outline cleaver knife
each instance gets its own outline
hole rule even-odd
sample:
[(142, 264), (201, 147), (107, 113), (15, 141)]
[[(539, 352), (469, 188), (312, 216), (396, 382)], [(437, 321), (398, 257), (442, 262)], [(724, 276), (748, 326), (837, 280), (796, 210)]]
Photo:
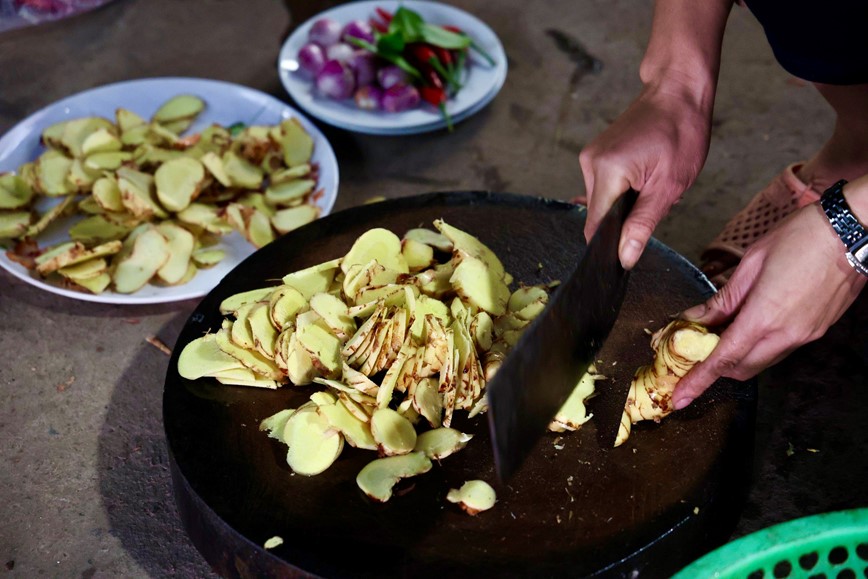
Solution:
[(632, 188), (621, 196), (605, 216), (576, 268), (567, 281), (558, 287), (545, 309), (526, 330), (487, 386), (488, 418), (497, 472), (501, 481), (506, 481), (517, 470), (592, 362), (615, 323), (626, 292), (628, 274), (619, 263), (618, 250), (622, 227), (638, 195)]

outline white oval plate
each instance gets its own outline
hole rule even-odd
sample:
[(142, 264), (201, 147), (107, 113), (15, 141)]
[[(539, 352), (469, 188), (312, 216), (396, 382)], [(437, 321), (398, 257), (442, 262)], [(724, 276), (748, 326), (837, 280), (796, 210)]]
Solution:
[[(199, 132), (212, 123), (228, 126), (238, 122), (249, 124), (274, 124), (295, 116), (314, 139), (313, 162), (319, 165), (319, 187), (324, 193), (315, 200), (323, 216), (330, 212), (336, 200), (339, 180), (337, 162), (333, 149), (321, 132), (307, 119), (290, 106), (267, 94), (236, 84), (206, 79), (169, 77), (125, 81), (88, 90), (63, 99), (36, 112), (16, 125), (0, 139), (0, 172), (16, 171), (20, 165), (33, 160), (44, 150), (40, 142), (42, 130), (54, 123), (86, 116), (101, 116), (114, 120), (115, 108), (124, 107), (148, 119), (164, 101), (178, 94), (193, 94), (202, 98), (207, 106), (187, 133)], [(256, 249), (235, 232), (222, 238), (219, 247), (226, 251), (226, 257), (215, 267), (200, 270), (191, 281), (183, 285), (162, 287), (149, 284), (133, 294), (121, 294), (110, 291), (94, 294), (69, 290), (48, 282), (7, 257), (4, 252), (0, 253), (0, 266), (22, 280), (47, 291), (79, 300), (115, 304), (144, 304), (170, 302), (202, 297), (218, 284), (223, 277)], [(65, 227), (55, 227), (38, 237), (40, 248), (69, 239)]]
[(446, 108), (455, 124), (481, 109), (495, 97), (503, 85), (507, 71), (506, 55), (500, 40), (488, 26), (471, 14), (451, 6), (427, 0), (363, 0), (345, 4), (318, 14), (298, 27), (285, 42), (279, 54), (278, 70), (281, 81), (294, 102), (314, 117), (340, 128), (363, 133), (383, 135), (399, 135), (421, 133), (445, 128), (446, 123), (437, 109), (427, 105), (399, 113), (360, 110), (352, 100), (336, 101), (317, 94), (310, 78), (298, 69), (297, 55), (299, 50), (306, 43), (311, 26), (317, 19), (329, 17), (343, 24), (356, 19), (367, 20), (375, 16), (375, 8), (379, 7), (393, 12), (402, 6), (417, 12), (427, 21), (436, 24), (458, 26), (464, 31), (494, 59), (493, 67), (471, 49), (465, 84), (457, 94), (447, 102)]

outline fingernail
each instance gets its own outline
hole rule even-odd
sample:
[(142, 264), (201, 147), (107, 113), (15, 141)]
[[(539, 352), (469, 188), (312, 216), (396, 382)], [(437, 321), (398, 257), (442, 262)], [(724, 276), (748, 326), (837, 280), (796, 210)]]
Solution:
[(626, 269), (632, 269), (637, 262), (641, 254), (643, 247), (642, 243), (635, 239), (628, 239), (625, 244), (622, 254), (623, 266)]
[(681, 410), (688, 406), (693, 400), (692, 398), (688, 397), (683, 397), (676, 400), (674, 404), (676, 410)]
[(695, 320), (700, 319), (704, 316), (708, 309), (707, 305), (703, 303), (690, 308), (682, 312), (682, 316), (687, 319)]

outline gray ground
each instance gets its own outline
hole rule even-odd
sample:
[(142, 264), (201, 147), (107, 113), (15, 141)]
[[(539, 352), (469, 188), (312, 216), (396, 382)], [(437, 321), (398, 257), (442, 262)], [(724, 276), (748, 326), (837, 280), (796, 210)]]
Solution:
[[(208, 567), (182, 530), (172, 498), (161, 414), (161, 394), (168, 357), (144, 340), (153, 335), (171, 347), (195, 302), (143, 307), (108, 306), (71, 300), (41, 292), (3, 272), (0, 276), (0, 410), (0, 559), (10, 577), (192, 577), (209, 575)], [(491, 189), (568, 199), (584, 191), (576, 158), (583, 145), (617, 116), (639, 89), (638, 66), (649, 31), (651, 1), (610, 0), (545, 2), (462, 0), (455, 2), (490, 24), (506, 45), (510, 69), (503, 91), (485, 110), (458, 126), (456, 132), (399, 138), (363, 136), (323, 127), (341, 163), (341, 189), (335, 210), (354, 206), (375, 195), (397, 197), (443, 189)], [(0, 34), (0, 134), (42, 106), (80, 90), (123, 79), (156, 76), (199, 76), (238, 82), (287, 99), (275, 71), (277, 52), (291, 22), (287, 6), (274, 0), (229, 1), (119, 0), (98, 11), (62, 22)], [(728, 218), (785, 165), (810, 155), (831, 131), (832, 114), (812, 88), (790, 77), (775, 64), (759, 26), (746, 9), (734, 9), (727, 32), (711, 149), (704, 173), (656, 233), (659, 238), (694, 261)], [(769, 427), (759, 435), (757, 484), (737, 535), (838, 504), (828, 497), (843, 491), (842, 508), (867, 503), (847, 482), (848, 467), (864, 473), (868, 459), (841, 424), (858, 418), (839, 390), (845, 406), (817, 415), (808, 395), (812, 378), (822, 380), (848, 353), (839, 349), (832, 362), (780, 368), (771, 378), (803, 389), (802, 399), (777, 388), (765, 396), (759, 417)], [(557, 29), (579, 40), (603, 68), (569, 61), (545, 31)], [(847, 378), (851, 386), (866, 383), (862, 369)], [(838, 338), (846, 343), (857, 326), (840, 330)], [(784, 427), (772, 426), (784, 414), (792, 421)], [(825, 439), (812, 434), (833, 424)]]

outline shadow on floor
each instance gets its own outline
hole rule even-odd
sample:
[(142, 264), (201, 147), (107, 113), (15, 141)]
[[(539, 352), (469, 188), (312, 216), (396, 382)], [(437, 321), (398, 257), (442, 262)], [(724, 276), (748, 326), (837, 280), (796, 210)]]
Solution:
[[(216, 577), (191, 542), (183, 528), (174, 502), (162, 416), (162, 393), (168, 358), (145, 344), (117, 381), (98, 440), (98, 466), (100, 490), (112, 534), (119, 539), (125, 549), (148, 574), (155, 577)], [(171, 347), (190, 313), (186, 310), (173, 318), (160, 330), (160, 336)]]

